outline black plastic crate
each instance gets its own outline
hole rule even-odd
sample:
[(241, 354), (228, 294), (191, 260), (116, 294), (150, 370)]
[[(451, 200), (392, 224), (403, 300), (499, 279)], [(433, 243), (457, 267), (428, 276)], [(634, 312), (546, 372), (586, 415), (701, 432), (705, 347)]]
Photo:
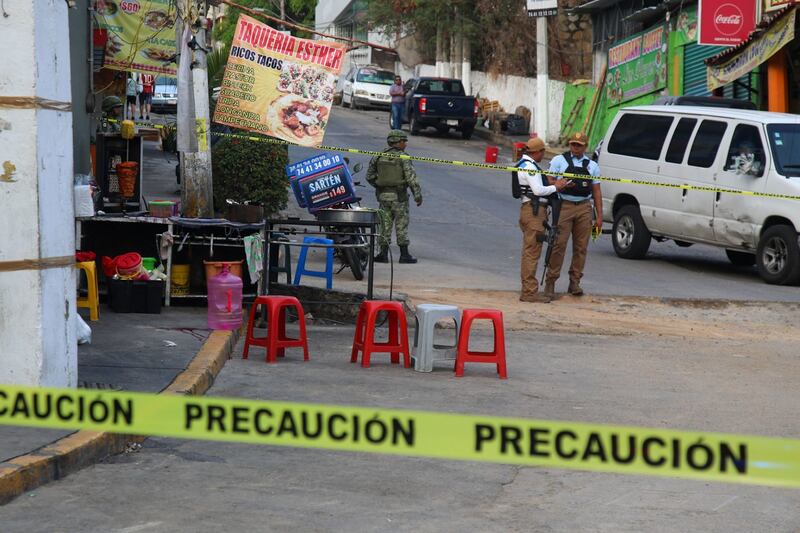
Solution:
[(119, 313), (142, 313), (157, 314), (161, 313), (162, 299), (164, 281), (133, 281), (112, 279), (108, 281), (110, 306), (113, 311)]

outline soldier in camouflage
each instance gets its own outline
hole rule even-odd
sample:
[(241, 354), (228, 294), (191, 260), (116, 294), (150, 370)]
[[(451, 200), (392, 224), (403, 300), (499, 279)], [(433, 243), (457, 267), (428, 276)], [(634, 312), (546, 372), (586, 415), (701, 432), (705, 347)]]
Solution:
[[(396, 227), (397, 241), (401, 251), (399, 263), (416, 263), (417, 259), (410, 254), (408, 249), (409, 243), (408, 231), (409, 219), (408, 188), (410, 188), (417, 206), (421, 205), (423, 200), (420, 185), (410, 160), (393, 157), (384, 157), (378, 156), (372, 158), (369, 164), (366, 180), (376, 189), (376, 194), (379, 204), (380, 233), (379, 238), (380, 253), (374, 258), (374, 262), (388, 263), (388, 251), (391, 241), (392, 225)], [(389, 147), (384, 153), (391, 154), (406, 154), (407, 136), (405, 132), (400, 130), (392, 130), (387, 139)]]

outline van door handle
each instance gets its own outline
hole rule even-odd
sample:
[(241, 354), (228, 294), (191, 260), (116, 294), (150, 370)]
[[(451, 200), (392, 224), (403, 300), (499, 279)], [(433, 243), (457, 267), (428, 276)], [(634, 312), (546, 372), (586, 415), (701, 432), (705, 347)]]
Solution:
[(682, 197), (685, 198), (688, 192), (688, 190), (687, 188), (683, 188), (682, 191)]
[(716, 202), (718, 203), (720, 201), (721, 197), (721, 192), (716, 192)]

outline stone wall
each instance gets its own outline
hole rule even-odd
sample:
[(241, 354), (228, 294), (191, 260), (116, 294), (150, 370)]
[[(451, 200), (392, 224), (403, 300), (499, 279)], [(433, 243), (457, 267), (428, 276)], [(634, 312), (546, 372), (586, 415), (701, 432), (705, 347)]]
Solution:
[(581, 4), (583, 0), (560, 0), (559, 5), (559, 16), (550, 18), (548, 27), (549, 55), (549, 74), (551, 78), (567, 81), (578, 79), (590, 79), (592, 75), (592, 24), (590, 15), (567, 14), (567, 10)]

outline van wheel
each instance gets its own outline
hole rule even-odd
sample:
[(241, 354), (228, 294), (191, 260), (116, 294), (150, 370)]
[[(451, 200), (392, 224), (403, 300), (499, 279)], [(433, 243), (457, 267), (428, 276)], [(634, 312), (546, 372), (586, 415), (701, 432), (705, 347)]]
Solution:
[(638, 207), (633, 205), (625, 205), (617, 213), (614, 219), (612, 230), (612, 239), (614, 250), (619, 257), (627, 259), (640, 259), (645, 256), (649, 248), (651, 240), (651, 235), (642, 218)]
[(798, 244), (798, 234), (792, 226), (784, 225), (777, 225), (769, 228), (763, 233), (758, 245), (756, 256), (756, 262), (759, 274), (765, 282), (770, 284), (785, 285), (796, 284), (800, 279), (800, 248)]
[(732, 264), (736, 266), (754, 266), (756, 258), (755, 254), (744, 252), (732, 250), (726, 250), (727, 256)]

